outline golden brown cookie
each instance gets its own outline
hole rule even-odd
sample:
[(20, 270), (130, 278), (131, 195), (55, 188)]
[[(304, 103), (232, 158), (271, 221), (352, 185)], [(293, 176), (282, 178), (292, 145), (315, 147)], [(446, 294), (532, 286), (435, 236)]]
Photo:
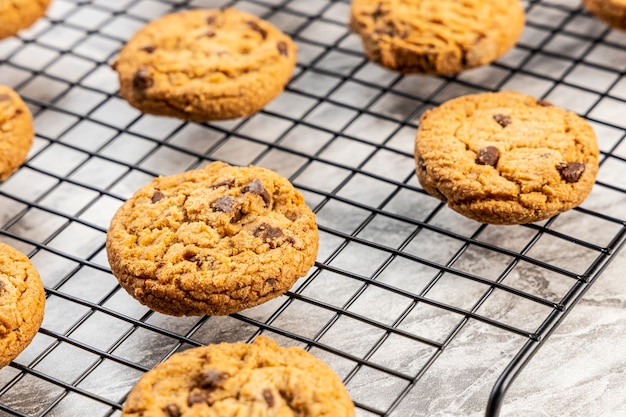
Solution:
[(258, 167), (236, 167), (217, 161), (203, 169), (157, 178), (142, 188), (117, 211), (108, 230), (106, 246), (112, 272), (131, 295), (154, 310), (171, 315), (224, 315), (257, 305), (284, 293), (314, 265), (318, 248), (318, 233), (314, 214), (305, 203), (301, 194), (284, 178), (272, 171)]
[(596, 137), (592, 128), (585, 120), (573, 113), (551, 105), (544, 100), (538, 101), (533, 97), (514, 92), (498, 92), (463, 96), (449, 101), (423, 115), (417, 133), (415, 151), (418, 179), (428, 193), (447, 202), (450, 208), (468, 217), (483, 223), (500, 224), (521, 224), (542, 220), (579, 205), (590, 193), (597, 173), (599, 152)]
[(0, 2), (0, 39), (15, 35), (19, 30), (30, 27), (33, 23), (44, 15), (51, 0), (4, 0)]
[(30, 343), (39, 329), (43, 319), (45, 302), (45, 294), (43, 284), (37, 271), (26, 256), (10, 246), (0, 242), (0, 368), (6, 366), (22, 352)]
[(626, 0), (583, 0), (584, 5), (588, 11), (607, 23), (611, 26), (622, 30), (626, 30)]
[(122, 410), (122, 417), (233, 417), (237, 416), (260, 417), (296, 416), (317, 417), (355, 417), (354, 405), (343, 383), (330, 367), (299, 347), (279, 347), (276, 342), (259, 335), (252, 344), (236, 343), (224, 343), (194, 348), (173, 355), (143, 376), (129, 394)]
[(490, 63), (508, 51), (517, 41), (524, 27), (525, 14), (518, 0), (354, 0), (351, 5), (350, 28), (361, 36), (365, 52), (369, 60), (391, 69), (404, 73), (443, 74), (451, 74)]
[(121, 96), (138, 109), (146, 113), (176, 117), (197, 122), (236, 118), (250, 115), (260, 110), (272, 99), (281, 93), (289, 80), (296, 62), (296, 47), (292, 40), (271, 24), (255, 16), (233, 9), (224, 10), (190, 10), (164, 16), (146, 25), (124, 46), (114, 66), (119, 75)]
[(18, 94), (10, 88), (5, 86), (0, 85), (0, 181), (7, 179), (12, 173), (16, 171), (25, 160), (32, 143), (34, 135), (32, 115)]

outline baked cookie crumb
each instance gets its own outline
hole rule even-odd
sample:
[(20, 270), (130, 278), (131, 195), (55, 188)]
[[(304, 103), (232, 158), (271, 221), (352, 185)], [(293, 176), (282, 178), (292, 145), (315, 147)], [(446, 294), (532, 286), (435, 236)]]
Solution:
[(318, 417), (355, 417), (354, 405), (343, 383), (330, 367), (299, 347), (281, 347), (275, 341), (259, 335), (252, 344), (236, 343), (224, 343), (194, 348), (175, 354), (144, 375), (130, 392), (122, 410), (122, 417), (176, 417), (199, 416), (215, 417), (234, 416), (295, 416)]
[(133, 106), (145, 113), (174, 117), (199, 122), (237, 118), (252, 115), (281, 93), (291, 77), (296, 61), (297, 47), (290, 37), (268, 22), (248, 13), (229, 8), (224, 10), (187, 10), (163, 16), (149, 23), (137, 32), (123, 48), (113, 66), (119, 75), (121, 96)]
[(16, 249), (0, 241), (0, 368), (4, 367), (17, 357), (31, 342), (37, 333), (43, 320), (45, 304), (45, 293), (43, 284), (37, 271), (28, 258)]
[(626, 0), (583, 0), (585, 8), (591, 13), (612, 27), (617, 29), (626, 30)]
[(0, 2), (0, 39), (16, 35), (22, 29), (28, 28), (36, 21), (44, 15), (51, 0), (5, 0)]
[(416, 174), (425, 191), (447, 203), (450, 208), (468, 217), (483, 223), (498, 224), (519, 224), (540, 221), (577, 206), (587, 197), (593, 186), (598, 169), (599, 150), (595, 134), (592, 128), (585, 120), (573, 113), (552, 105), (544, 100), (537, 101), (534, 97), (514, 92), (497, 92), (463, 96), (449, 101), (423, 114), (418, 129), (415, 146)]
[(34, 132), (32, 116), (26, 105), (18, 94), (10, 88), (5, 86), (0, 85), (0, 181), (5, 180), (20, 167), (25, 160), (32, 144), (34, 136)]
[(259, 167), (235, 167), (222, 162), (215, 162), (202, 169), (157, 178), (136, 192), (115, 214), (107, 234), (106, 248), (112, 272), (131, 295), (154, 310), (171, 315), (226, 315), (254, 306), (283, 294), (314, 265), (319, 243), (315, 215), (305, 203), (303, 197), (288, 180), (273, 171)]
[(350, 26), (353, 31), (361, 36), (365, 52), (369, 60), (388, 68), (404, 73), (441, 74), (454, 74), (470, 68), (485, 65), (497, 59), (511, 48), (517, 41), (524, 27), (525, 14), (518, 0), (468, 0), (464, 1), (448, 0), (354, 0), (351, 4)]

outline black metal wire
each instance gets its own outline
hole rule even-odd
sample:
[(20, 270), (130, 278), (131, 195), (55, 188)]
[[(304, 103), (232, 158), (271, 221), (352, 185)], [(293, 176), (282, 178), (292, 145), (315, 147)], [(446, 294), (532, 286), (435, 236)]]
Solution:
[[(484, 83), (463, 76), (439, 77), (433, 90), (419, 94), (402, 87), (408, 78), (388, 72), (386, 82), (364, 78), (360, 73), (377, 70), (352, 43), (344, 22), (331, 15), (337, 7), (348, 7), (348, 1), (313, 1), (305, 3), (297, 0), (203, 1), (153, 0), (163, 13), (193, 7), (248, 7), (270, 20), (282, 14), (300, 22), (289, 34), (306, 50), (318, 51), (312, 59), (303, 59), (284, 94), (309, 104), (297, 116), (271, 104), (260, 114), (289, 126), (269, 140), (246, 128), (248, 119), (204, 126), (221, 137), (200, 151), (174, 141), (191, 124), (180, 122), (163, 138), (132, 129), (144, 116), (133, 113), (124, 125), (98, 114), (122, 100), (105, 85), (96, 85), (89, 79), (107, 68), (126, 38), (106, 28), (122, 18), (138, 27), (151, 20), (132, 9), (147, 7), (142, 0), (128, 0), (124, 5), (99, 1), (58, 0), (58, 11), (30, 36), (23, 35), (10, 53), (1, 56), (0, 67), (27, 75), (12, 86), (19, 92), (39, 78), (67, 86), (59, 95), (51, 99), (25, 96), (36, 118), (49, 111), (72, 120), (53, 135), (38, 131), (38, 146), (19, 173), (44, 178), (51, 184), (35, 197), (26, 197), (7, 185), (0, 184), (0, 197), (20, 207), (0, 223), (0, 238), (23, 245), (33, 259), (45, 255), (72, 265), (55, 283), (46, 286), (48, 300), (66, 303), (81, 310), (60, 329), (43, 326), (39, 336), (51, 342), (23, 363), (16, 361), (0, 374), (0, 415), (35, 416), (55, 415), (76, 394), (107, 410), (102, 415), (114, 415), (120, 411), (125, 396), (113, 399), (85, 385), (104, 363), (113, 363), (139, 375), (178, 350), (204, 344), (202, 333), (218, 318), (206, 317), (187, 319), (188, 329), (180, 332), (150, 322), (164, 318), (146, 309), (129, 315), (116, 309), (115, 302), (124, 292), (115, 284), (93, 301), (64, 290), (86, 269), (110, 275), (110, 270), (103, 258), (103, 239), (85, 254), (77, 254), (56, 244), (76, 226), (104, 237), (107, 226), (87, 218), (103, 199), (121, 203), (128, 195), (133, 174), (148, 179), (162, 173), (146, 164), (161, 151), (173, 152), (184, 157), (184, 169), (192, 169), (219, 158), (221, 149), (239, 139), (259, 149), (246, 163), (262, 164), (276, 152), (302, 160), (288, 177), (306, 196), (321, 219), (338, 204), (363, 215), (346, 230), (320, 223), (320, 233), (335, 243), (316, 264), (311, 273), (271, 306), (269, 314), (255, 311), (235, 314), (229, 318), (247, 329), (238, 340), (250, 340), (262, 331), (283, 338), (285, 343), (296, 344), (339, 358), (350, 365), (342, 377), (349, 388), (364, 369), (378, 372), (405, 384), (384, 406), (359, 398), (354, 401), (361, 412), (390, 417), (408, 398), (411, 392), (468, 324), (478, 322), (526, 341), (497, 380), (485, 408), (487, 417), (497, 417), (507, 388), (625, 244), (626, 218), (581, 207), (571, 212), (598, 221), (610, 229), (602, 243), (560, 230), (557, 219), (518, 227), (528, 235), (522, 248), (512, 249), (485, 239), (493, 226), (470, 224), (462, 231), (438, 222), (447, 211), (442, 203), (432, 203), (430, 211), (420, 216), (394, 211), (394, 201), (407, 193), (426, 202), (430, 197), (417, 185), (412, 171), (398, 178), (375, 172), (368, 167), (382, 152), (411, 161), (412, 152), (395, 147), (393, 142), (404, 129), (415, 129), (421, 112), (444, 101), (451, 87), (469, 91), (501, 90), (517, 76), (527, 76), (552, 84), (542, 95), (547, 98), (560, 87), (574, 88), (597, 97), (582, 115), (595, 124), (622, 131), (613, 145), (601, 151), (601, 166), (609, 162), (626, 163), (617, 150), (625, 144), (623, 128), (593, 117), (592, 109), (606, 97), (624, 104), (625, 100), (610, 93), (622, 74), (610, 65), (584, 59), (598, 46), (621, 47), (607, 39), (608, 29), (597, 35), (572, 31), (570, 26), (586, 15), (582, 8), (537, 1), (526, 2), (527, 27), (546, 36), (534, 46), (520, 41), (515, 49), (527, 56), (513, 64), (502, 60), (490, 66), (504, 74), (497, 82)], [(524, 328), (489, 316), (483, 309), (497, 291), (545, 309), (546, 314), (535, 328)], [(555, 301), (516, 287), (509, 277), (523, 264), (562, 278), (569, 287)], [(418, 370), (399, 370), (380, 363), (377, 355), (391, 338), (398, 337), (432, 350)], [(402, 328), (405, 319), (424, 305), (454, 315), (459, 320), (436, 339)], [(69, 379), (59, 378), (40, 370), (54, 350), (71, 346), (93, 356), (94, 360)], [(405, 300), (407, 304), (390, 323), (375, 318), (374, 312), (360, 312), (352, 310), (366, 292), (374, 289)], [(547, 261), (532, 251), (548, 238), (572, 245), (587, 256), (583, 271)], [(343, 319), (361, 324), (378, 336), (359, 354), (337, 346), (329, 336)], [(95, 346), (79, 339), (80, 328), (101, 315), (127, 327), (108, 347)], [(465, 307), (432, 297), (433, 290), (451, 276), (484, 289)], [(408, 289), (385, 282), (384, 277), (397, 261), (433, 271), (420, 289)], [(312, 335), (301, 334), (280, 325), (296, 304), (323, 311), (326, 317), (318, 322)], [(32, 378), (54, 387), (59, 391), (37, 409), (30, 409), (10, 395)], [(355, 283), (349, 295), (338, 304), (308, 294), (327, 273)], [(507, 259), (495, 277), (464, 270), (461, 262), (475, 249)], [(444, 262), (411, 252), (410, 244), (431, 235), (450, 241), (455, 248)], [(381, 258), (374, 270), (363, 273), (342, 266), (338, 261), (356, 245), (376, 252)], [(602, 91), (569, 81), (568, 75), (582, 65), (616, 75), (615, 80)], [(106, 150), (127, 133), (152, 146), (132, 163), (108, 154)], [(163, 342), (158, 359), (125, 357), (124, 349), (142, 331)], [(65, 185), (89, 192), (91, 198), (71, 214), (47, 203)], [(82, 156), (83, 160), (61, 174), (40, 165), (36, 161), (58, 147)], [(39, 239), (16, 232), (34, 211), (55, 219), (60, 223), (49, 235)], [(390, 189), (377, 203), (366, 203), (349, 196), (353, 181), (361, 177)], [(350, 129), (362, 117), (371, 117), (394, 125), (380, 141), (366, 140)], [(401, 223), (407, 231), (394, 245), (363, 236), (379, 220)], [(66, 139), (86, 122), (111, 132), (108, 138), (92, 148)], [(101, 186), (80, 177), (80, 172), (96, 160), (116, 167), (117, 176)], [(46, 71), (65, 57), (78, 58), (93, 67), (73, 80)], [(288, 143), (290, 136), (305, 128), (326, 136), (327, 140), (312, 152), (295, 148)], [(63, 101), (77, 87), (100, 97), (100, 102), (84, 112), (64, 106)], [(359, 162), (337, 161), (327, 156), (342, 141), (370, 150)], [(17, 58), (33, 45), (57, 56), (43, 69), (34, 69)], [(327, 189), (306, 181), (307, 170), (323, 167), (343, 173), (336, 183)], [(317, 122), (313, 116), (325, 106), (334, 106), (350, 115), (339, 129)], [(534, 71), (528, 65), (539, 56), (562, 61), (569, 66), (557, 76)], [(547, 47), (557, 35), (588, 44), (576, 57)], [(342, 88), (349, 84), (372, 92), (368, 100), (358, 106), (337, 97)], [(383, 113), (376, 104), (390, 96), (415, 104), (401, 115)], [(92, 35), (113, 45), (101, 60), (79, 48)], [(82, 34), (62, 47), (46, 42), (46, 37), (59, 27)], [(335, 84), (321, 93), (301, 88), (308, 75), (324, 77)], [(106, 17), (88, 28), (73, 21), (83, 6)], [(323, 24), (339, 33), (332, 41), (307, 36), (305, 31), (315, 24)], [(557, 26), (532, 20), (533, 14), (547, 11), (564, 16)], [(351, 58), (352, 65), (346, 69), (323, 64), (332, 53)], [(626, 186), (598, 179), (596, 186), (626, 195)]]

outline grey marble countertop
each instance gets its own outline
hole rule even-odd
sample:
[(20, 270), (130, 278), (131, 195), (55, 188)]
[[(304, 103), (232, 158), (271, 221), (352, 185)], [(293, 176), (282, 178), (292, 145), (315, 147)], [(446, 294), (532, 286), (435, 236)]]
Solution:
[(582, 417), (590, 416), (619, 417), (626, 415), (626, 273), (626, 250), (622, 249), (601, 277), (590, 289), (572, 312), (565, 319), (513, 384), (505, 400), (501, 417), (545, 417), (559, 416)]

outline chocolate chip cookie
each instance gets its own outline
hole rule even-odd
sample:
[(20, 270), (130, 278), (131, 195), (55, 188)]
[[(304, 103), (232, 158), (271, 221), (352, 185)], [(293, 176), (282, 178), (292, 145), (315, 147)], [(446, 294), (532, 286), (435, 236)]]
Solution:
[(584, 5), (587, 10), (613, 27), (623, 30), (626, 30), (626, 0), (583, 0)]
[(404, 73), (443, 74), (451, 74), (490, 63), (508, 51), (517, 41), (524, 27), (525, 14), (518, 0), (354, 0), (351, 7), (350, 26), (353, 31), (361, 36), (365, 52), (369, 60), (388, 68)]
[(257, 305), (284, 293), (314, 265), (318, 248), (318, 232), (314, 214), (305, 203), (302, 195), (284, 178), (272, 171), (259, 167), (237, 167), (216, 161), (203, 169), (157, 178), (136, 192), (115, 214), (107, 234), (106, 248), (112, 272), (131, 295), (154, 310), (171, 315), (224, 315)]
[(276, 342), (259, 335), (252, 344), (236, 343), (224, 343), (194, 348), (175, 354), (144, 375), (130, 392), (122, 411), (122, 417), (180, 417), (203, 416), (209, 417), (242, 416), (258, 417), (263, 416), (355, 417), (354, 405), (343, 383), (330, 367), (299, 347), (279, 347)]
[(6, 180), (12, 173), (16, 171), (25, 160), (33, 141), (34, 133), (32, 115), (18, 94), (10, 88), (5, 86), (0, 85), (0, 181)]
[(296, 46), (290, 38), (268, 22), (246, 13), (233, 9), (220, 10), (188, 10), (164, 16), (148, 24), (136, 33), (123, 48), (113, 66), (119, 74), (120, 93), (129, 103), (143, 112), (201, 122), (248, 116), (260, 110), (272, 99), (282, 92), (290, 78), (296, 62)]
[(51, 0), (6, 0), (0, 2), (0, 39), (16, 35), (19, 30), (30, 27), (33, 23), (44, 15)]
[(26, 256), (9, 245), (0, 242), (0, 368), (6, 366), (14, 359), (28, 346), (39, 330), (43, 319), (45, 302), (45, 294), (43, 284), (37, 271)]
[(422, 115), (417, 134), (415, 150), (417, 176), (424, 190), (444, 201), (455, 211), (483, 223), (500, 224), (521, 224), (542, 220), (579, 205), (590, 193), (597, 173), (599, 152), (596, 137), (592, 128), (585, 120), (573, 113), (554, 106), (544, 100), (537, 101), (534, 97), (514, 92), (498, 92), (463, 96), (449, 101)]

